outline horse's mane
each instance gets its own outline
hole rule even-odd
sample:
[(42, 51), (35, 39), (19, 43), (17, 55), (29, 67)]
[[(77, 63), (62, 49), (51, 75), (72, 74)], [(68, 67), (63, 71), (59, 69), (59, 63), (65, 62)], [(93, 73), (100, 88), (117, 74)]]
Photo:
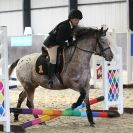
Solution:
[(74, 31), (75, 39), (78, 41), (86, 37), (91, 37), (95, 35), (98, 31), (98, 29), (90, 27), (77, 27), (77, 29), (76, 27)]

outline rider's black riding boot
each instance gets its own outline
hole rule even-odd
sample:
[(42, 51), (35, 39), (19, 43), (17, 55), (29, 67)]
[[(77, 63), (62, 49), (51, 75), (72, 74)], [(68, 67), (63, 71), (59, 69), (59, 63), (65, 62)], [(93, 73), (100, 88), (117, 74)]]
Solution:
[(48, 84), (49, 88), (53, 88), (53, 79), (55, 72), (55, 66), (57, 65), (53, 64), (50, 63), (49, 65), (48, 72)]

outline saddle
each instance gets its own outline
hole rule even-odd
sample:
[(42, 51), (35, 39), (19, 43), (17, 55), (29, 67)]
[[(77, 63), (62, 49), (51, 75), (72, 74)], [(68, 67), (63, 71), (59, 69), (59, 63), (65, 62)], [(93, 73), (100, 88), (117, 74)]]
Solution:
[[(49, 57), (48, 52), (45, 47), (42, 47), (42, 53), (38, 58), (36, 62), (36, 67), (35, 65), (36, 71), (37, 73), (41, 75), (48, 75), (48, 70), (50, 58)], [(63, 53), (64, 55), (63, 50), (64, 52), (63, 48), (58, 48), (57, 53), (57, 61), (56, 65), (55, 74), (58, 78), (63, 69), (64, 63), (64, 58)]]

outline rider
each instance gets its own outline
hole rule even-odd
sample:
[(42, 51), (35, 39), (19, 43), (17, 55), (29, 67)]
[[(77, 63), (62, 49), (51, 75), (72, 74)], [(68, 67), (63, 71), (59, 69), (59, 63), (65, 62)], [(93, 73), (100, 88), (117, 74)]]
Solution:
[[(74, 10), (71, 10), (68, 16), (68, 19), (60, 23), (50, 32), (49, 31), (49, 35), (46, 39), (43, 44), (44, 44), (48, 51), (50, 57), (50, 61), (48, 73), (48, 80), (49, 88), (53, 88), (53, 79), (52, 79), (54, 75), (55, 71), (56, 60), (57, 56), (57, 51), (58, 47), (61, 47), (68, 46), (69, 43), (70, 45), (73, 40), (73, 32), (74, 28), (78, 25), (79, 21), (83, 18), (82, 13), (80, 10), (72, 9)], [(67, 40), (68, 42), (68, 43), (66, 42)]]

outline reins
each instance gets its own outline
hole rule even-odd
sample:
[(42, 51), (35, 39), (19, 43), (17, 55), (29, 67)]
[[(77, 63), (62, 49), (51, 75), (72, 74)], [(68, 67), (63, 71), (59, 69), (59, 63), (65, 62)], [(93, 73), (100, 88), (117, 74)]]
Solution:
[[(92, 51), (84, 49), (81, 48), (77, 46), (77, 42), (75, 45), (71, 45), (74, 46), (74, 50), (72, 54), (72, 55), (67, 63), (69, 64), (71, 61), (73, 57), (76, 50), (77, 49), (78, 49), (84, 52), (93, 54), (97, 52), (96, 51)], [(108, 47), (104, 49), (102, 47), (100, 41), (99, 43), (99, 39), (97, 39), (97, 43), (99, 44), (99, 48), (100, 47), (102, 52), (106, 51), (107, 50), (111, 48), (109, 47)]]

